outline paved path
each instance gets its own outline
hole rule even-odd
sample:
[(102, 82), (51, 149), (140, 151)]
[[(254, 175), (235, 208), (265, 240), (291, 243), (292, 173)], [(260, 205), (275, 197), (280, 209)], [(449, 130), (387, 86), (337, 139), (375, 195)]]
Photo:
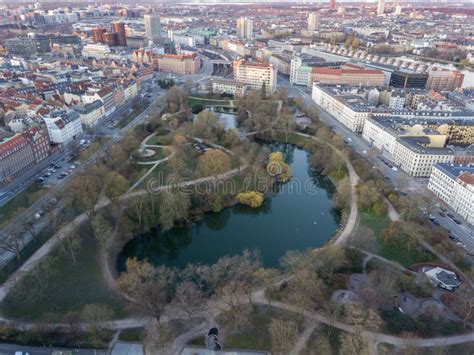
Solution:
[[(409, 345), (415, 347), (432, 347), (445, 346), (465, 343), (474, 341), (474, 332), (461, 335), (429, 338), (406, 338), (388, 335), (380, 333), (368, 331), (362, 331), (360, 335), (370, 341), (380, 343), (385, 343), (397, 346), (398, 347), (406, 347)], [(295, 313), (301, 314), (307, 318), (339, 329), (352, 334), (355, 334), (359, 332), (354, 326), (332, 319), (324, 315), (307, 311), (303, 311), (292, 305), (276, 301), (272, 301), (271, 306), (289, 311)], [(252, 300), (254, 304), (269, 305), (268, 300), (264, 294), (264, 290), (260, 290), (253, 294)]]
[(302, 333), (299, 335), (293, 348), (290, 352), (290, 354), (299, 355), (299, 354), (304, 355), (303, 351), (304, 351), (309, 339), (315, 330), (319, 325), (319, 323), (313, 320), (309, 322)]

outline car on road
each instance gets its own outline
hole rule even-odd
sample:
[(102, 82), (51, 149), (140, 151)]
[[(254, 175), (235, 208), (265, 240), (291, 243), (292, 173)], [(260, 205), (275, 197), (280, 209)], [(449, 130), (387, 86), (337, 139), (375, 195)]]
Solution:
[(454, 241), (459, 241), (459, 237), (458, 239), (457, 237), (450, 234), (448, 237), (450, 239)]

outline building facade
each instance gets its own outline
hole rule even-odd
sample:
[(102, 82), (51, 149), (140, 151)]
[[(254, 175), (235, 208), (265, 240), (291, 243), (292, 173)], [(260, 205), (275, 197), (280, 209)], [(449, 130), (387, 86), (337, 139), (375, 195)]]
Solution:
[(237, 21), (236, 27), (237, 37), (241, 39), (252, 39), (253, 37), (253, 20), (245, 17), (237, 20)]
[(474, 224), (474, 166), (469, 166), (445, 164), (437, 164), (433, 167), (428, 185), (428, 189), (432, 191), (435, 195), (443, 201), (468, 222), (472, 225)]
[(257, 90), (261, 90), (264, 86), (268, 92), (273, 92), (276, 90), (277, 78), (277, 71), (271, 63), (264, 61), (258, 61), (238, 60), (233, 62), (234, 80), (241, 83), (245, 83), (250, 89)]
[(190, 55), (182, 55), (166, 54), (164, 55), (158, 56), (157, 63), (159, 72), (160, 71), (179, 74), (194, 74), (198, 72), (201, 67), (201, 60), (196, 54)]

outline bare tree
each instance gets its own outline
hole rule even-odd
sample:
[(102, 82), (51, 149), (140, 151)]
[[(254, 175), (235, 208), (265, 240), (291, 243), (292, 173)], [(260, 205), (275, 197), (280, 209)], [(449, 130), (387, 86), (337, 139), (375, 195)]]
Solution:
[(298, 327), (295, 321), (287, 321), (275, 319), (272, 319), (270, 323), (268, 328), (270, 335), (272, 346), (273, 351), (277, 353), (281, 353), (288, 354), (293, 347), (296, 341), (298, 334)]
[(24, 239), (23, 241), (24, 233), (23, 228), (20, 228), (12, 233), (0, 239), (0, 249), (5, 251), (10, 252), (15, 254), (17, 259), (19, 260), (21, 256), (21, 252), (24, 247)]
[(174, 294), (173, 302), (177, 309), (183, 310), (187, 317), (190, 319), (206, 306), (205, 300), (203, 291), (194, 283), (189, 281), (185, 281), (177, 285), (175, 296)]

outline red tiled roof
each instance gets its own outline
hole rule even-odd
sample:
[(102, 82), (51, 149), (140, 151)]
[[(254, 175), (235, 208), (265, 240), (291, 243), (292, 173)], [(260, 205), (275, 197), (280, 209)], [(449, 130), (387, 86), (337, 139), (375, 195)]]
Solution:
[(474, 175), (468, 172), (466, 172), (462, 174), (457, 178), (465, 183), (470, 185), (474, 185)]
[(2, 155), (11, 151), (17, 147), (21, 145), (27, 144), (27, 140), (20, 134), (16, 134), (16, 135), (9, 139), (3, 142), (0, 142), (0, 155)]

